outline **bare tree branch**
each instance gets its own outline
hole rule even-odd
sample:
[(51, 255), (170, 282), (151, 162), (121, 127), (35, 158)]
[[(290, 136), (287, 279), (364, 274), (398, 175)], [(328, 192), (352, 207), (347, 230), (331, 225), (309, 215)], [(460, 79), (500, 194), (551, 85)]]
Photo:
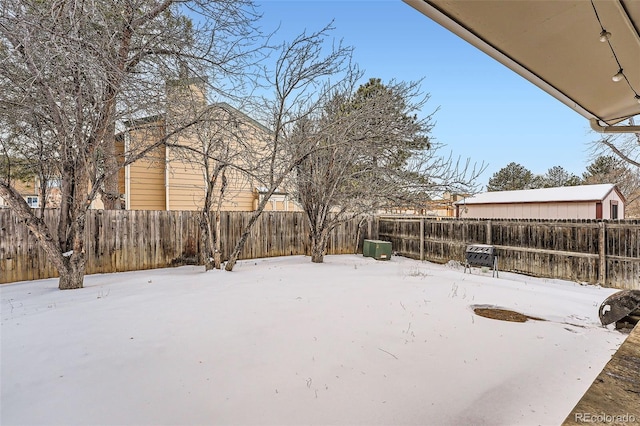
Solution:
[(483, 169), (470, 171), (468, 159), (464, 165), (450, 157), (443, 157), (438, 152), (439, 145), (429, 138), (433, 113), (419, 119), (417, 114), (424, 106), (429, 97), (421, 94), (418, 83), (392, 82), (385, 85), (378, 79), (372, 79), (355, 90), (355, 80), (332, 92), (332, 96), (323, 100), (323, 108), (297, 126), (294, 133), (297, 146), (321, 146), (298, 165), (291, 185), (307, 216), (311, 231), (312, 262), (322, 262), (331, 230), (343, 222), (358, 216), (375, 214), (386, 209), (415, 207), (425, 209), (427, 201), (447, 190), (470, 192), (474, 180)]
[[(264, 45), (257, 42), (262, 36), (255, 24), (258, 17), (250, 0), (190, 0), (128, 0), (117, 2), (102, 0), (87, 1), (75, 0), (4, 0), (0, 10), (0, 124), (3, 143), (2, 164), (16, 164), (18, 159), (33, 161), (43, 167), (29, 166), (39, 174), (41, 188), (46, 188), (46, 174), (55, 171), (60, 182), (60, 219), (57, 229), (48, 229), (25, 204), (13, 185), (10, 169), (0, 177), (0, 194), (34, 234), (59, 272), (61, 289), (82, 287), (85, 268), (84, 237), (86, 211), (102, 192), (105, 201), (113, 205), (119, 201), (117, 174), (119, 169), (146, 156), (164, 143), (202, 122), (202, 116), (183, 117), (180, 123), (174, 115), (171, 122), (167, 121), (172, 107), (165, 92), (165, 83), (185, 77), (185, 72), (208, 78), (209, 84), (218, 95), (240, 96), (248, 78), (255, 78)], [(117, 152), (115, 132), (123, 121), (132, 122), (151, 115), (165, 121), (166, 133), (146, 144), (132, 146), (124, 152)]]

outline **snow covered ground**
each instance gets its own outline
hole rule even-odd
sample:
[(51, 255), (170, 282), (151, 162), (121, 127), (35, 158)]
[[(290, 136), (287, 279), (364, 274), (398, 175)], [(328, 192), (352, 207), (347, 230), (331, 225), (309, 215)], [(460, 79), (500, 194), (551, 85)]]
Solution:
[[(395, 257), (386, 262), (354, 255), (327, 256), (324, 264), (313, 264), (303, 256), (242, 261), (232, 273), (193, 267), (86, 276), (84, 290), (57, 291), (57, 279), (24, 282), (0, 286), (1, 306), (1, 424), (83, 425), (308, 424), (416, 425), (473, 424), (560, 424), (626, 336), (599, 326), (596, 308), (614, 290), (505, 273), (496, 278), (475, 268), (471, 276), (456, 268)], [(548, 320), (513, 323), (479, 317), (473, 313), (471, 305), (494, 305)]]

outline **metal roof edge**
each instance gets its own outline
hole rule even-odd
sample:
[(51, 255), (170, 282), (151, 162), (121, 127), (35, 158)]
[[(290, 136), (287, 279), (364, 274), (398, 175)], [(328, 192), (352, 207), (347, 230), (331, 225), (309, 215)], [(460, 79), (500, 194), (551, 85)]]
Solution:
[[(549, 189), (567, 188), (567, 192), (571, 188), (589, 186), (606, 185), (610, 186), (603, 196), (599, 198), (569, 199), (562, 199), (562, 198), (547, 200), (506, 200), (484, 201), (477, 201), (473, 200), (474, 196), (464, 198), (453, 203), (453, 205), (476, 205), (499, 204), (520, 204), (543, 203), (575, 202), (584, 202), (603, 201), (614, 190), (622, 200), (622, 201), (626, 203), (626, 199), (620, 191), (616, 184), (594, 184), (592, 185), (583, 185), (549, 188), (540, 188), (524, 190), (502, 191), (495, 191), (494, 194), (509, 192), (534, 191)], [(483, 194), (487, 194), (492, 192), (484, 192)]]

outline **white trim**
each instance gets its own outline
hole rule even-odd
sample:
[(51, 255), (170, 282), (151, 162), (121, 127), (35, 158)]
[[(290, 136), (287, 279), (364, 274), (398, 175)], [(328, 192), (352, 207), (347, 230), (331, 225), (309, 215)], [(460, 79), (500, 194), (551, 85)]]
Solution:
[[(127, 164), (125, 167), (125, 209), (130, 211), (131, 205), (131, 174), (130, 169), (131, 165)], [(125, 158), (129, 151), (130, 143), (130, 134), (128, 130), (124, 132), (124, 152)]]
[[(24, 199), (27, 204), (32, 208), (40, 208), (40, 197), (37, 195), (26, 195), (28, 196), (24, 196)], [(35, 206), (33, 202), (30, 202), (31, 199), (31, 201), (35, 200)]]
[(169, 147), (165, 145), (165, 210), (168, 211), (170, 210), (170, 190), (169, 186), (170, 184), (169, 180), (170, 170), (169, 151)]

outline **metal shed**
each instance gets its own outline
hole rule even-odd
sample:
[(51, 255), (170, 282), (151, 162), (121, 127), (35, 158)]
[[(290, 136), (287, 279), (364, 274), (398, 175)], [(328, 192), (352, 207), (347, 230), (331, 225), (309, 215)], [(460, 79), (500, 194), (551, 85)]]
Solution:
[(615, 184), (599, 184), (597, 185), (587, 185), (511, 191), (487, 192), (468, 197), (456, 202), (456, 218), (487, 218), (540, 219), (625, 219), (625, 199), (618, 189)]

